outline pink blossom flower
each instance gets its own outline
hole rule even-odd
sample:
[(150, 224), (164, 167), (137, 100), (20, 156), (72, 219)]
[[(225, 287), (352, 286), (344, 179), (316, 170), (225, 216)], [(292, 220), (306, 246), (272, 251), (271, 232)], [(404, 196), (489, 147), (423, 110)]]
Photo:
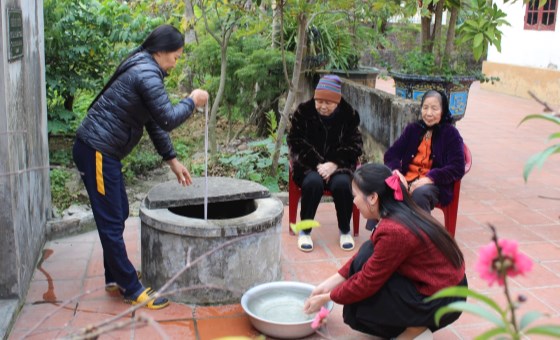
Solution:
[(532, 262), (530, 258), (524, 254), (518, 251), (518, 244), (515, 240), (501, 239), (497, 242), (502, 252), (503, 261), (499, 261), (497, 249), (495, 243), (491, 243), (481, 248), (479, 252), (479, 258), (475, 265), (475, 270), (479, 273), (481, 278), (488, 282), (490, 286), (496, 281), (498, 285), (503, 286), (506, 276), (513, 277), (519, 275), (523, 275), (532, 269)]
[(326, 319), (329, 313), (329, 310), (324, 307), (321, 307), (320, 311), (317, 313), (311, 325), (311, 326), (314, 330), (318, 329), (321, 325), (324, 319)]

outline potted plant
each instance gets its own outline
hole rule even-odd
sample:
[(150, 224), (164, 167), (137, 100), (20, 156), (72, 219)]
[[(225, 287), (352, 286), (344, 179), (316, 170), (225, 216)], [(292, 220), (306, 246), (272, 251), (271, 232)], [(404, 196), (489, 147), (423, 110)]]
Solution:
[[(418, 99), (427, 90), (431, 88), (437, 88), (445, 91), (449, 98), (451, 111), (455, 121), (463, 118), (468, 96), (468, 89), (474, 80), (495, 80), (485, 78), (480, 71), (480, 68), (468, 63), (469, 59), (477, 61), (486, 54), (489, 45), (495, 45), (499, 51), (502, 34), (499, 27), (508, 24), (505, 18), (506, 14), (494, 4), (490, 4), (487, 0), (458, 0), (454, 1), (436, 0), (415, 0), (407, 3), (408, 6), (417, 6), (421, 17), (420, 30), (420, 43), (400, 56), (394, 66), (388, 70), (395, 81), (396, 87), (396, 94), (405, 98)], [(443, 14), (445, 10), (448, 15), (446, 24)], [(468, 55), (461, 53), (468, 46)]]
[(344, 68), (339, 68), (331, 67), (330, 72), (339, 76), (344, 77), (351, 80), (370, 87), (375, 88), (376, 80), (377, 77), (380, 72), (377, 68), (373, 67), (360, 65), (359, 62), (360, 57), (356, 55), (351, 55), (348, 59), (348, 65)]
[(307, 30), (307, 45), (304, 65), (306, 70), (311, 70), (314, 75), (313, 83), (316, 83), (321, 75), (331, 73), (374, 88), (379, 69), (374, 67), (361, 65), (359, 61), (368, 45), (364, 42), (374, 41), (376, 37), (375, 31), (369, 26), (364, 24), (359, 20), (349, 21), (347, 12), (334, 14), (318, 18)]

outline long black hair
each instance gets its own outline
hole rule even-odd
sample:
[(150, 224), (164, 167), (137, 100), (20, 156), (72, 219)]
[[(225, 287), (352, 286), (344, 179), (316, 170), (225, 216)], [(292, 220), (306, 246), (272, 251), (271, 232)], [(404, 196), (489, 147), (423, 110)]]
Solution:
[(447, 96), (445, 92), (440, 90), (435, 89), (431, 89), (424, 93), (421, 99), (420, 107), (423, 107), (424, 101), (428, 98), (434, 97), (439, 99), (441, 104), (442, 112), (441, 121), (437, 124), (448, 123), (452, 123), (453, 121), (451, 113), (449, 107), (449, 101)]
[(133, 56), (140, 52), (145, 51), (150, 54), (153, 54), (159, 52), (174, 52), (184, 46), (184, 37), (178, 29), (168, 24), (164, 24), (159, 26), (151, 32), (141, 45), (134, 49), (119, 65), (109, 80), (91, 103), (88, 109), (88, 111), (111, 84), (127, 69), (122, 67), (125, 62)]
[(455, 267), (459, 268), (464, 262), (463, 255), (454, 239), (446, 230), (444, 226), (427, 212), (418, 206), (414, 202), (408, 193), (406, 188), (399, 180), (399, 184), (403, 193), (403, 201), (397, 201), (394, 197), (394, 190), (389, 187), (384, 181), (393, 174), (386, 165), (369, 163), (363, 165), (354, 172), (353, 179), (355, 184), (364, 195), (368, 196), (377, 193), (379, 204), (379, 213), (381, 218), (390, 218), (396, 221), (412, 232), (415, 236), (423, 242), (426, 242), (424, 235), (426, 235), (435, 245), (452, 263)]

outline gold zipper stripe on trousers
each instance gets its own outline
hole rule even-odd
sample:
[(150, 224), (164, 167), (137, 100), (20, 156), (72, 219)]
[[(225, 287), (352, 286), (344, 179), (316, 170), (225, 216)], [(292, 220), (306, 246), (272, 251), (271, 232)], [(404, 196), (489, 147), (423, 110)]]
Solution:
[(96, 174), (97, 190), (101, 195), (105, 195), (104, 181), (103, 176), (103, 155), (98, 151), (96, 151)]

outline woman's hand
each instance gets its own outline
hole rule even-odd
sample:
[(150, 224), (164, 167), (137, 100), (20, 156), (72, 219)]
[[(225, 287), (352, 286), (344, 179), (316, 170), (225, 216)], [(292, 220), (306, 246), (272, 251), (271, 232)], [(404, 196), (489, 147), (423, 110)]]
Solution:
[(318, 172), (322, 177), (325, 181), (328, 181), (330, 177), (338, 168), (338, 167), (335, 163), (331, 162), (325, 162), (327, 163), (322, 163), (317, 166), (317, 170)]
[(194, 102), (196, 107), (203, 107), (207, 103), (209, 96), (208, 92), (204, 90), (200, 89), (194, 89), (189, 96)]
[(330, 301), (330, 296), (329, 292), (324, 294), (316, 295), (311, 297), (307, 299), (304, 305), (304, 312), (307, 314), (311, 314), (319, 311), (322, 306), (323, 306)]
[(170, 167), (172, 171), (176, 176), (180, 185), (184, 186), (187, 186), (192, 184), (192, 179), (190, 174), (186, 167), (179, 162), (176, 158), (171, 159), (167, 161), (167, 162)]
[(326, 303), (330, 301), (330, 292), (336, 287), (347, 280), (338, 273), (336, 273), (328, 278), (320, 284), (314, 288), (310, 296), (306, 301), (304, 305), (304, 313), (310, 314), (316, 312)]
[(433, 184), (433, 181), (428, 177), (423, 177), (411, 183), (409, 189), (409, 191), (412, 195), (412, 193), (415, 189), (428, 184)]

